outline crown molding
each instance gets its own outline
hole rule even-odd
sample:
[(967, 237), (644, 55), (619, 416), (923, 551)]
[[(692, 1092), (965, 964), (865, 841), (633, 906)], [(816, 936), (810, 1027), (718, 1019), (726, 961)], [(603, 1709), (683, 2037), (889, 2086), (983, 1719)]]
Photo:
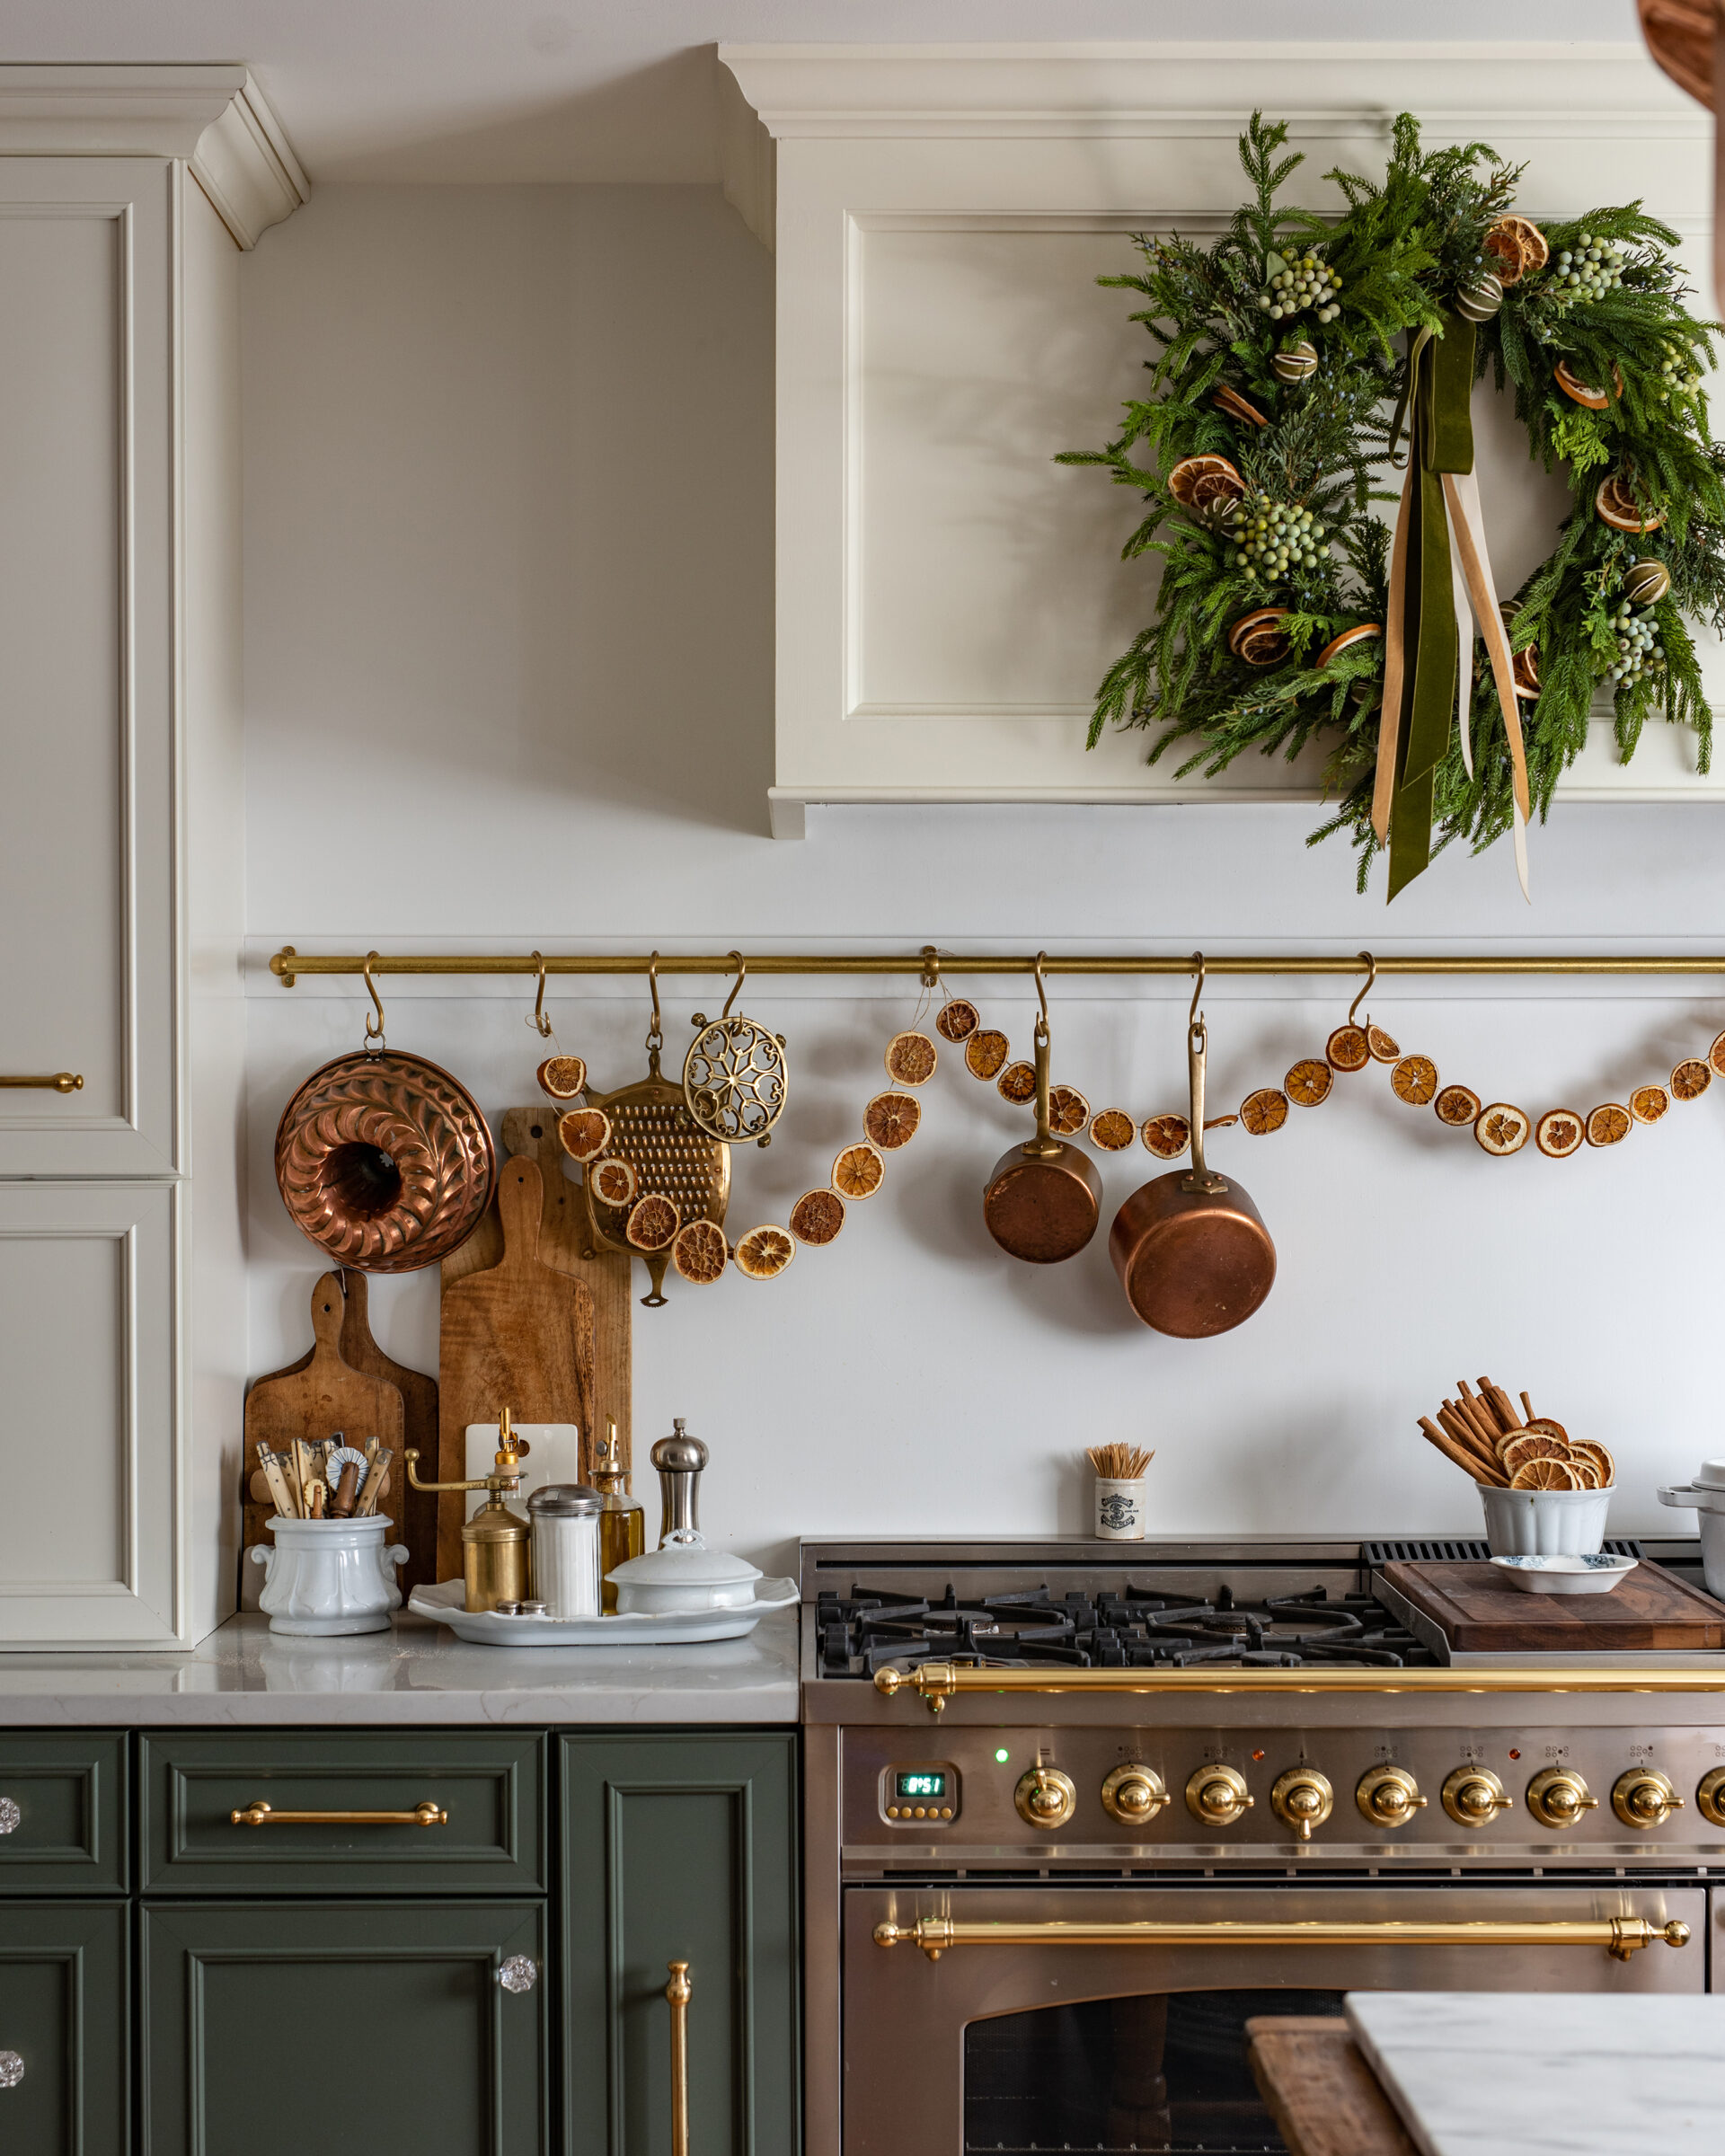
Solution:
[(175, 66), (5, 65), (0, 67), (0, 155), (159, 156), (184, 161), (240, 247), (250, 250), (270, 226), (284, 219), (308, 199), (311, 186), (275, 114), (246, 67), (236, 64)]

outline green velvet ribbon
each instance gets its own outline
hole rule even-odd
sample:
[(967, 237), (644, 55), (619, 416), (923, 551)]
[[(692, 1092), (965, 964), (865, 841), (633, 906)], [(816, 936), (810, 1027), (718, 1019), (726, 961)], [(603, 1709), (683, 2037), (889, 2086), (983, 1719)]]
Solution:
[(1471, 407), (1475, 336), (1473, 324), (1453, 314), (1446, 314), (1442, 336), (1419, 341), (1411, 360), (1407, 399), (1410, 419), (1408, 486), (1416, 490), (1408, 523), (1402, 649), (1411, 656), (1404, 673), (1389, 843), (1388, 897), (1393, 898), (1430, 864), (1436, 775), (1447, 753), (1456, 709), (1461, 638), (1455, 613), (1448, 522), (1440, 473), (1471, 472), (1473, 462)]

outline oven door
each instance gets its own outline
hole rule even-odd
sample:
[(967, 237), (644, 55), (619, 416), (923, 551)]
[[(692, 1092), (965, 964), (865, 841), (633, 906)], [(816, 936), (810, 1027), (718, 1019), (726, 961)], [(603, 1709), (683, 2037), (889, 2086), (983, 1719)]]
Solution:
[(1390, 1887), (1369, 1882), (1318, 1886), (849, 1887), (844, 1893), (844, 2156), (1022, 2156), (1031, 2152), (1279, 2152), (1285, 2147), (1257, 2096), (1246, 2061), (1244, 2022), (1256, 2013), (1339, 2013), (1344, 1992), (1367, 1989), (1700, 1993), (1706, 1989), (1706, 1893), (1618, 1883)]

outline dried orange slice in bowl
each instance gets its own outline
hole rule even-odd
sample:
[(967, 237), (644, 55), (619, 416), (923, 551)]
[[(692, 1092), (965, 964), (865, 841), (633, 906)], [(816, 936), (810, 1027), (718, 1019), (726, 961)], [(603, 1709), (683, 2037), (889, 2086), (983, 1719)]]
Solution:
[(1116, 1152), (1128, 1148), (1137, 1134), (1133, 1118), (1124, 1111), (1114, 1108), (1097, 1112), (1090, 1125), (1090, 1136), (1093, 1144), (1105, 1152)]
[(721, 1277), (730, 1257), (730, 1247), (721, 1227), (707, 1218), (699, 1218), (685, 1224), (677, 1232), (671, 1245), (671, 1262), (680, 1277), (693, 1285), (711, 1285)]
[(1551, 1490), (1555, 1489), (1575, 1490), (1581, 1487), (1579, 1476), (1567, 1460), (1541, 1458), (1528, 1461), (1512, 1472), (1509, 1487), (1513, 1489)]
[(1599, 1478), (1597, 1488), (1614, 1488), (1615, 1480), (1614, 1458), (1604, 1445), (1589, 1440), (1571, 1440), (1570, 1445), (1571, 1455), (1583, 1454), (1591, 1461)]
[(1392, 1089), (1396, 1097), (1408, 1104), (1424, 1106), (1434, 1100), (1438, 1091), (1438, 1072), (1431, 1058), (1415, 1054), (1398, 1059), (1391, 1074)]
[(1082, 1130), (1089, 1120), (1090, 1111), (1088, 1100), (1076, 1089), (1065, 1085), (1051, 1086), (1049, 1096), (1049, 1126), (1052, 1135), (1061, 1137), (1071, 1136)]
[(1678, 1063), (1671, 1074), (1669, 1090), (1676, 1100), (1686, 1101), (1699, 1097), (1712, 1082), (1712, 1072), (1708, 1063), (1701, 1058), (1689, 1058)]
[(640, 1198), (630, 1212), (625, 1230), (626, 1240), (638, 1250), (655, 1252), (671, 1246), (681, 1224), (680, 1213), (676, 1202), (660, 1193), (650, 1193)]
[(1178, 1114), (1168, 1114), (1146, 1119), (1139, 1135), (1146, 1148), (1161, 1160), (1175, 1159), (1184, 1153), (1190, 1142), (1190, 1130), (1188, 1117)]
[(925, 1082), (936, 1068), (938, 1055), (934, 1043), (925, 1035), (914, 1030), (898, 1033), (888, 1045), (884, 1059), (888, 1074), (898, 1084), (916, 1086)]
[(1576, 1153), (1585, 1142), (1585, 1121), (1578, 1112), (1563, 1109), (1548, 1110), (1539, 1119), (1535, 1129), (1535, 1140), (1538, 1150), (1548, 1157), (1561, 1158)]
[(608, 1118), (601, 1109), (587, 1108), (570, 1111), (560, 1118), (557, 1127), (560, 1144), (568, 1156), (583, 1164), (596, 1161), (606, 1153), (611, 1140), (611, 1125)]
[(1286, 1124), (1288, 1112), (1288, 1102), (1286, 1096), (1278, 1089), (1260, 1089), (1247, 1097), (1241, 1106), (1240, 1120), (1252, 1135), (1269, 1135)]
[(949, 1042), (956, 1044), (967, 1041), (978, 1029), (980, 1021), (978, 1008), (967, 999), (956, 998), (945, 1003), (935, 1017), (936, 1030)]
[(1333, 1084), (1333, 1074), (1327, 1061), (1306, 1057), (1296, 1063), (1285, 1075), (1283, 1089), (1292, 1103), (1305, 1107), (1320, 1105), (1328, 1096)]
[(1525, 1431), (1507, 1438), (1499, 1447), (1499, 1457), (1505, 1470), (1511, 1472), (1526, 1462), (1541, 1459), (1568, 1460), (1570, 1449), (1565, 1441), (1544, 1433)]
[(845, 1225), (845, 1209), (842, 1199), (832, 1189), (813, 1189), (804, 1193), (792, 1208), (789, 1223), (792, 1233), (798, 1240), (811, 1246), (823, 1246), (835, 1241)]
[(588, 1185), (600, 1201), (610, 1206), (618, 1207), (630, 1204), (637, 1194), (638, 1181), (635, 1169), (629, 1161), (607, 1155), (592, 1165), (588, 1171)]
[(872, 1143), (863, 1141), (843, 1149), (834, 1162), (831, 1178), (832, 1188), (846, 1200), (866, 1199), (880, 1188), (884, 1177), (884, 1162), (881, 1153)]
[(1364, 1069), (1371, 1059), (1370, 1043), (1366, 1029), (1352, 1024), (1345, 1024), (1332, 1031), (1326, 1044), (1326, 1059), (1334, 1070), (1350, 1073)]
[(983, 1081), (995, 1077), (1005, 1064), (1010, 1055), (1010, 1045), (1006, 1035), (991, 1028), (975, 1032), (965, 1042), (965, 1057), (967, 1067), (974, 1077)]
[(921, 1103), (911, 1094), (886, 1091), (871, 1100), (863, 1113), (863, 1127), (868, 1139), (882, 1152), (896, 1150), (909, 1143), (920, 1126)]
[(997, 1090), (1004, 1099), (1015, 1105), (1025, 1105), (1034, 1099), (1036, 1089), (1035, 1067), (1032, 1064), (1022, 1060), (1010, 1065), (1001, 1074), (997, 1081)]
[(1632, 1094), (1628, 1104), (1633, 1119), (1650, 1125), (1657, 1122), (1668, 1112), (1670, 1106), (1670, 1096), (1663, 1086), (1649, 1085), (1636, 1089)]
[(1496, 1102), (1482, 1108), (1474, 1124), (1474, 1135), (1481, 1148), (1495, 1157), (1506, 1157), (1520, 1150), (1526, 1142), (1531, 1131), (1531, 1119), (1525, 1111), (1507, 1102)]
[(1450, 1085), (1438, 1093), (1432, 1102), (1434, 1111), (1440, 1121), (1452, 1127), (1471, 1127), (1482, 1113), (1481, 1098), (1470, 1089), (1461, 1085)]
[(1369, 1023), (1366, 1029), (1369, 1050), (1374, 1060), (1394, 1065), (1402, 1056), (1399, 1045), (1384, 1029)]
[(1597, 1107), (1588, 1116), (1586, 1135), (1588, 1144), (1595, 1146), (1603, 1146), (1619, 1143), (1629, 1135), (1632, 1121), (1627, 1110), (1617, 1103), (1606, 1103)]
[(587, 1067), (581, 1056), (559, 1056), (546, 1059), (538, 1065), (536, 1075), (538, 1083), (549, 1097), (555, 1100), (570, 1100), (585, 1091), (587, 1081)]
[(747, 1277), (756, 1280), (771, 1279), (783, 1272), (793, 1259), (795, 1245), (786, 1231), (774, 1224), (765, 1224), (750, 1231), (739, 1240), (735, 1252), (735, 1263)]

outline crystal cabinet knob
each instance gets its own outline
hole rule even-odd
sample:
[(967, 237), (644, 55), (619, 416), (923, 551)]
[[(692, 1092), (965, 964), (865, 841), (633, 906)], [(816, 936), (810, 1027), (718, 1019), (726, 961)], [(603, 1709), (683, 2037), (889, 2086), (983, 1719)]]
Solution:
[(10, 2050), (0, 2050), (0, 2090), (18, 2086), (24, 2075), (24, 2062), (21, 2054)]
[(1357, 1784), (1356, 1799), (1360, 1813), (1373, 1825), (1393, 1829), (1405, 1825), (1417, 1809), (1425, 1807), (1429, 1800), (1420, 1793), (1414, 1777), (1404, 1769), (1390, 1764), (1370, 1769)]
[(1597, 1799), (1589, 1795), (1584, 1780), (1571, 1770), (1550, 1767), (1535, 1775), (1526, 1790), (1529, 1809), (1541, 1824), (1554, 1831), (1565, 1831), (1577, 1825), (1587, 1810), (1597, 1808)]
[(1039, 1766), (1026, 1772), (1018, 1781), (1013, 1797), (1019, 1814), (1030, 1825), (1050, 1830), (1061, 1826), (1072, 1817), (1076, 1805), (1076, 1789), (1071, 1779), (1057, 1769)]
[(1632, 1828), (1649, 1830), (1664, 1825), (1675, 1810), (1683, 1807), (1684, 1799), (1677, 1796), (1668, 1778), (1655, 1769), (1646, 1768), (1629, 1771), (1618, 1778), (1612, 1790), (1612, 1807), (1620, 1821)]
[(512, 1993), (526, 1993), (533, 1989), (539, 1973), (538, 1965), (526, 1956), (514, 1956), (505, 1960), (497, 1970), (497, 1982), (501, 1988)]
[(1490, 1824), (1500, 1809), (1513, 1808), (1514, 1800), (1508, 1797), (1495, 1772), (1482, 1767), (1463, 1767), (1455, 1770), (1445, 1780), (1440, 1795), (1444, 1808), (1451, 1819), (1464, 1827), (1474, 1828)]
[(1333, 1802), (1333, 1789), (1326, 1777), (1314, 1769), (1297, 1767), (1282, 1773), (1272, 1786), (1271, 1804), (1278, 1816), (1304, 1841), (1310, 1840), (1313, 1829), (1330, 1817)]
[(1248, 1792), (1243, 1777), (1231, 1766), (1216, 1764), (1199, 1768), (1187, 1781), (1185, 1795), (1188, 1808), (1200, 1823), (1217, 1827), (1232, 1825), (1253, 1806), (1254, 1799)]
[(22, 1823), (22, 1810), (17, 1802), (9, 1797), (0, 1797), (0, 1835), (13, 1833)]
[(1101, 1803), (1111, 1816), (1128, 1827), (1146, 1826), (1172, 1800), (1160, 1775), (1154, 1770), (1133, 1763), (1112, 1769), (1101, 1788)]

